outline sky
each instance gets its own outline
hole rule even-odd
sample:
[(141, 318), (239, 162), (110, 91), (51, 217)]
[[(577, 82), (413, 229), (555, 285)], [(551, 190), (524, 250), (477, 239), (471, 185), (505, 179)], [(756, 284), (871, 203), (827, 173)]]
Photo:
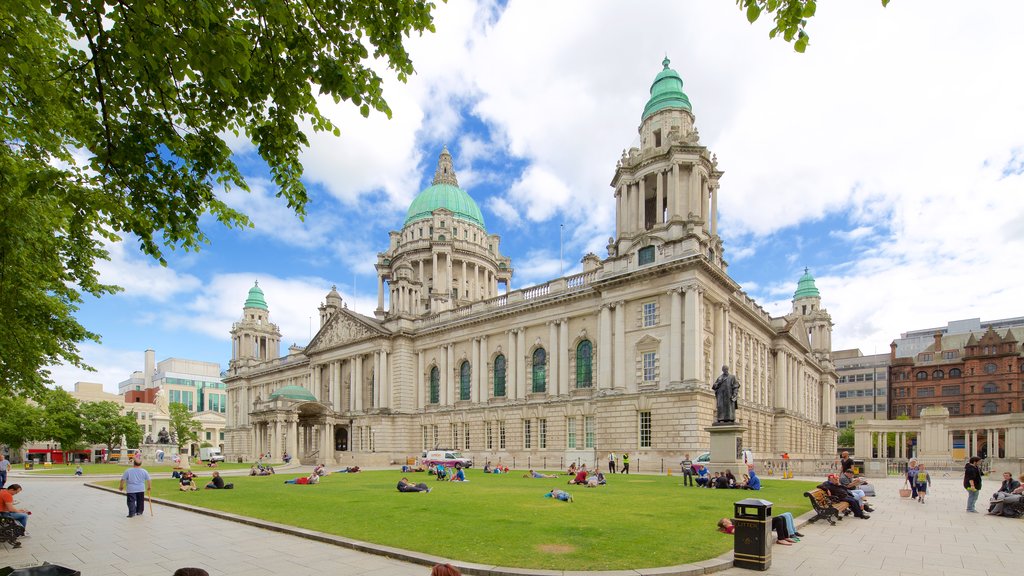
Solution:
[(640, 144), (637, 131), (651, 83), (666, 56), (683, 80), (703, 143), (718, 156), (721, 178), (719, 225), (731, 276), (772, 315), (786, 314), (803, 268), (811, 271), (834, 323), (833, 348), (883, 353), (900, 333), (967, 318), (993, 319), (1024, 316), (1019, 289), (1024, 281), (1024, 81), (1020, 59), (1024, 51), (1024, 4), (1013, 0), (970, 3), (943, 0), (821, 3), (808, 28), (812, 42), (802, 55), (780, 39), (769, 39), (770, 18), (751, 25), (732, 1), (450, 1), (435, 10), (436, 32), (406, 40), (417, 71), (404, 85), (381, 68), (392, 119), (378, 113), (362, 119), (355, 107), (323, 98), (321, 108), (341, 128), (341, 137), (314, 133), (302, 157), (311, 200), (305, 220), (297, 219), (277, 197), (266, 168), (243, 138), (230, 142), (252, 191), (223, 193), (226, 202), (251, 216), (254, 229), (226, 229), (208, 217), (202, 221), (211, 243), (197, 252), (171, 252), (166, 268), (141, 254), (133, 237), (109, 247), (111, 259), (99, 265), (102, 281), (121, 285), (123, 293), (85, 301), (77, 318), (103, 341), (80, 346), (94, 373), (63, 365), (51, 368), (56, 384), (70, 389), (76, 381), (101, 382), (109, 392), (143, 364), (144, 350), (155, 349), (157, 360), (173, 357), (218, 362), (224, 370), (231, 356), (229, 332), (254, 281), (258, 280), (285, 347), (306, 344), (319, 326), (317, 307), (335, 284), (349, 308), (371, 316), (376, 304), (375, 255), (388, 247), (388, 232), (400, 229), (411, 200), (430, 183), (442, 146), (449, 147), (460, 185), (479, 203), (489, 232), (501, 235), (501, 251), (512, 258), (514, 290), (580, 271), (585, 253), (606, 257), (606, 240), (614, 234), (614, 196), (609, 183), (622, 150)]

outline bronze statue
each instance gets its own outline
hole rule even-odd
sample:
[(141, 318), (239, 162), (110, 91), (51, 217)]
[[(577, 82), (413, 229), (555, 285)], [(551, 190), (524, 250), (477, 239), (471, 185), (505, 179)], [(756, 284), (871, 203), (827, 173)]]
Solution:
[(160, 444), (170, 444), (171, 440), (168, 432), (166, 427), (162, 427), (158, 434), (158, 438), (157, 442)]
[(722, 373), (716, 380), (712, 387), (716, 395), (716, 422), (730, 423), (735, 422), (736, 409), (738, 406), (738, 391), (740, 386), (738, 381), (735, 376), (730, 374), (728, 366), (722, 366)]

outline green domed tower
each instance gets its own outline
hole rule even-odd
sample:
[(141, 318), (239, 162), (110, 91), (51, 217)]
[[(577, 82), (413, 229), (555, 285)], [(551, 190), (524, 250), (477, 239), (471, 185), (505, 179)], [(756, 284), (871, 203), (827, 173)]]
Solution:
[(275, 359), (279, 356), (281, 334), (277, 325), (269, 322), (269, 309), (257, 280), (249, 291), (243, 306), (243, 314), (241, 320), (234, 323), (231, 330), (232, 344), (232, 358), (229, 364), (229, 370), (254, 363)]
[[(419, 193), (408, 208), (402, 230), (391, 232), (389, 250), (378, 254), (378, 306), (375, 314), (379, 320), (391, 316), (423, 316), (459, 307), (498, 296), (498, 283), (504, 283), (508, 292), (512, 273), (511, 260), (500, 254), (498, 235), (488, 234), (480, 208), (469, 194), (459, 186), (451, 155), (445, 146), (440, 155), (431, 185)], [(387, 286), (388, 306), (385, 310), (385, 282)]]
[(831, 333), (833, 325), (829, 314), (821, 305), (820, 293), (816, 286), (814, 277), (810, 274), (809, 269), (805, 268), (804, 273), (800, 278), (793, 299), (793, 310), (791, 314), (802, 317), (807, 328), (812, 351), (823, 359), (831, 356)]

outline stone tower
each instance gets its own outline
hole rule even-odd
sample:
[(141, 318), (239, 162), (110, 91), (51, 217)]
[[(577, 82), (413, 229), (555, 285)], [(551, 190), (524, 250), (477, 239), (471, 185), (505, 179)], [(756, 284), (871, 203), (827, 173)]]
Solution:
[(827, 311), (821, 307), (821, 300), (819, 291), (816, 287), (814, 277), (809, 273), (809, 269), (805, 268), (804, 275), (798, 280), (798, 286), (793, 298), (793, 309), (791, 314), (802, 318), (807, 329), (812, 353), (820, 361), (831, 359), (831, 337), (833, 324)]
[(258, 287), (258, 280), (249, 291), (248, 296), (243, 306), (243, 314), (241, 320), (233, 324), (230, 332), (232, 339), (232, 357), (229, 367), (232, 371), (238, 368), (278, 358), (281, 334), (277, 325), (269, 322), (269, 310), (265, 300), (263, 291)]
[(690, 102), (683, 90), (683, 82), (666, 57), (650, 89), (650, 97), (642, 114), (640, 128), (640, 147), (624, 150), (611, 183), (615, 190), (616, 206), (616, 236), (609, 239), (608, 250), (612, 268), (623, 271), (665, 260), (697, 255), (724, 271), (725, 263), (722, 259), (722, 242), (717, 232), (717, 199), (720, 179), (723, 173), (717, 169), (717, 159), (701, 144)]

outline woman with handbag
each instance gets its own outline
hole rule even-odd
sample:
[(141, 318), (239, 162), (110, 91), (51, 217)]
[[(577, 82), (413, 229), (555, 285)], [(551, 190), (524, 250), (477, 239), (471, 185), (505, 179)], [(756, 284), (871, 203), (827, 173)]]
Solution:
[(901, 490), (901, 496), (904, 496), (904, 491), (908, 488), (906, 488), (909, 484), (909, 496), (917, 500), (919, 496), (916, 485), (918, 470), (918, 463), (916, 458), (911, 458), (908, 463), (907, 470), (905, 476), (905, 488)]

